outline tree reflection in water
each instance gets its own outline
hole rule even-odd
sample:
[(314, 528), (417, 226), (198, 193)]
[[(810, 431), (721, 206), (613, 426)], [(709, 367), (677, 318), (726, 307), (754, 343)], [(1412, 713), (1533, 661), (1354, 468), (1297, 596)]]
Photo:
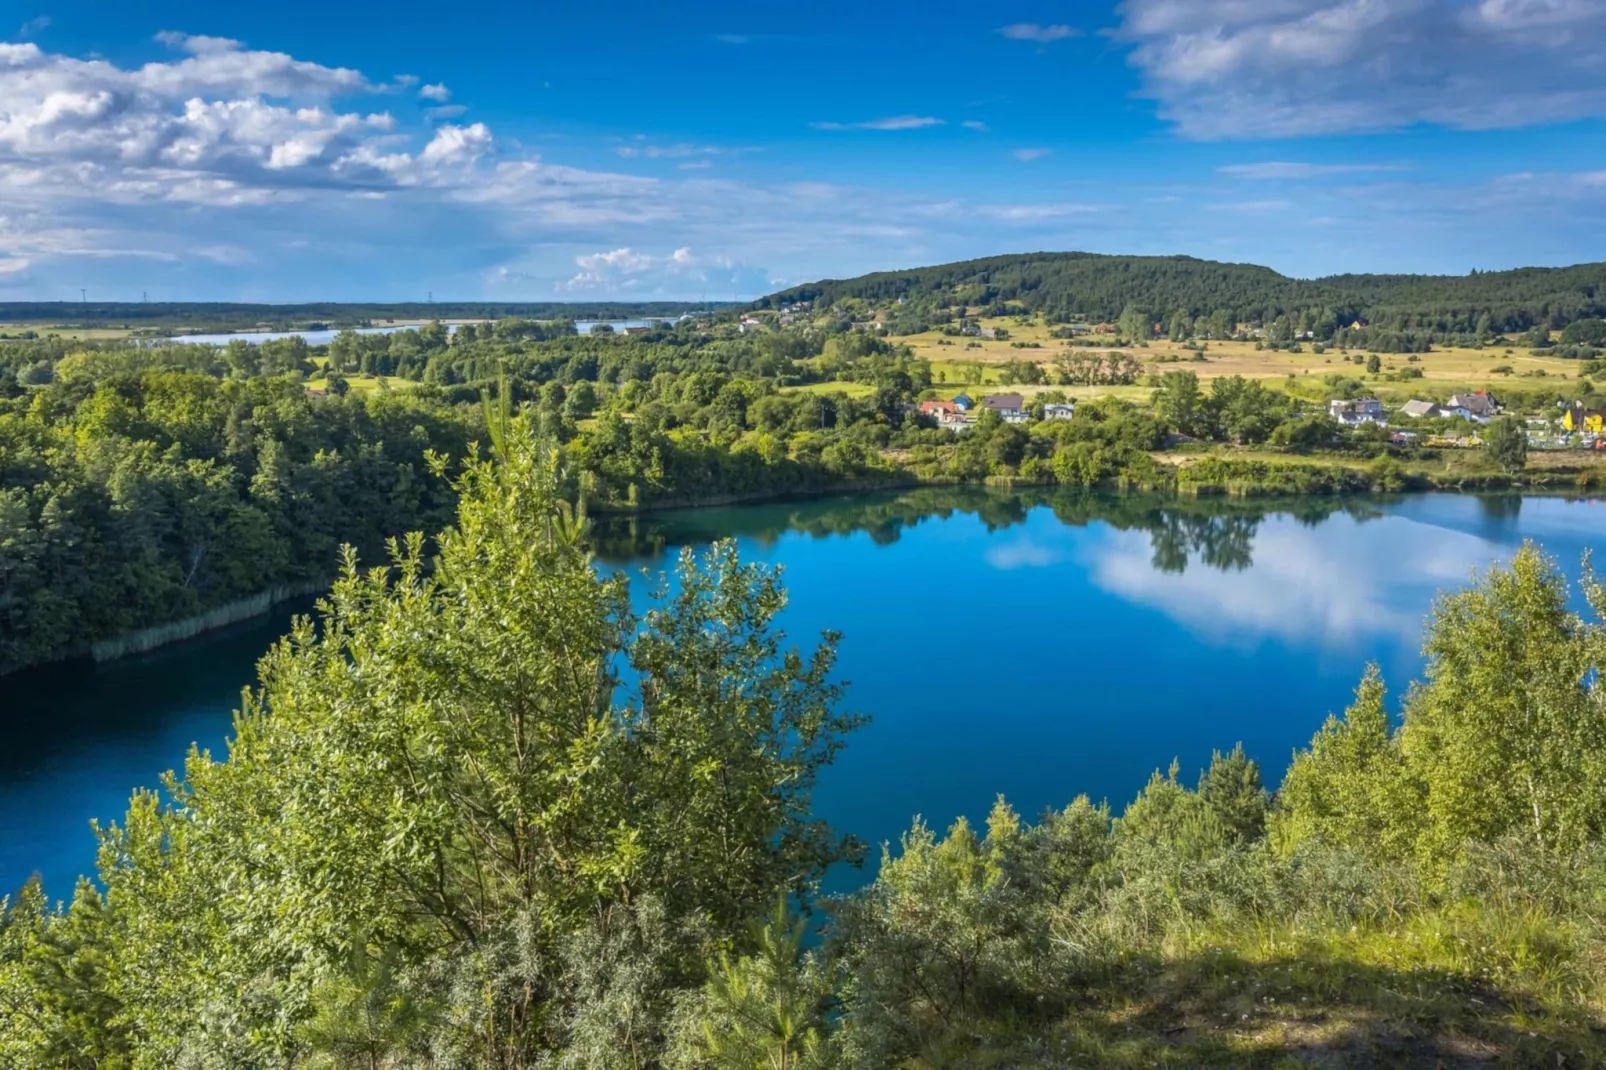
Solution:
[(821, 538), (864, 532), (878, 545), (896, 544), (905, 531), (933, 519), (945, 519), (957, 513), (976, 516), (991, 534), (1022, 524), (1035, 509), (1047, 508), (1064, 524), (1081, 527), (1098, 522), (1121, 531), (1147, 531), (1153, 547), (1153, 566), (1162, 572), (1181, 573), (1194, 563), (1222, 571), (1240, 571), (1252, 566), (1255, 535), (1268, 516), (1287, 516), (1312, 527), (1341, 512), (1360, 522), (1382, 515), (1376, 504), (1363, 499), (1301, 498), (1273, 499), (1196, 498), (1041, 487), (1006, 489), (965, 486), (961, 487), (923, 487), (904, 491), (767, 504), (697, 509), (636, 516), (602, 518), (595, 529), (598, 554), (605, 561), (621, 562), (660, 554), (666, 549), (728, 537), (744, 538), (768, 547), (790, 532)]

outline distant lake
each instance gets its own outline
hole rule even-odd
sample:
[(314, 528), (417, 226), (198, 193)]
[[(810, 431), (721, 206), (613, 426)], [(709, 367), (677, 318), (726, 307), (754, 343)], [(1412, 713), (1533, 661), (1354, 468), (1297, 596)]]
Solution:
[[(1394, 702), (1420, 670), (1420, 628), (1434, 596), (1535, 538), (1575, 577), (1581, 553), (1606, 531), (1606, 502), (1440, 495), (1247, 503), (1064, 492), (926, 488), (897, 494), (675, 512), (607, 523), (598, 529), (599, 558), (609, 567), (663, 569), (680, 547), (734, 536), (746, 558), (783, 566), (791, 601), (782, 619), (792, 642), (809, 646), (823, 628), (841, 630), (839, 677), (850, 682), (847, 706), (873, 716), (822, 777), (816, 808), (837, 827), (873, 843), (897, 839), (917, 813), (939, 828), (962, 814), (981, 820), (1000, 792), (1028, 816), (1084, 793), (1123, 807), (1153, 772), (1177, 758), (1190, 782), (1216, 749), (1243, 742), (1273, 785), (1328, 713), (1342, 710), (1369, 660), (1383, 666)], [(255, 660), (289, 622), (291, 608), (192, 644), (101, 667), (61, 667), (0, 679), (0, 889), (10, 889), (39, 869), (52, 895), (69, 896), (73, 876), (94, 864), (89, 818), (120, 818), (131, 790), (178, 766), (192, 741), (220, 751)], [(844, 870), (831, 883), (848, 888), (867, 875)]]
[[(160, 341), (223, 346), (236, 339), (256, 344), (300, 335), (310, 347), (327, 345), (341, 332), (337, 330), (304, 330), (300, 331), (255, 331), (182, 335)], [(576, 321), (575, 326), (579, 334), (587, 334), (601, 322), (608, 322), (617, 332), (626, 328), (650, 326), (661, 321), (621, 320), (617, 321)], [(357, 334), (386, 334), (417, 328), (417, 324), (354, 328)], [(450, 324), (447, 331), (455, 333), (457, 324)]]

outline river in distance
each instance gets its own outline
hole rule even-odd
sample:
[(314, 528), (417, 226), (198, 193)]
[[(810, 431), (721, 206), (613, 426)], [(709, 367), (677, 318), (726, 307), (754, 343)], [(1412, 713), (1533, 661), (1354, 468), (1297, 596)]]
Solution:
[[(328, 345), (341, 331), (333, 329), (305, 329), (290, 331), (252, 331), (177, 335), (161, 341), (179, 343), (224, 346), (236, 339), (255, 344), (299, 336), (310, 346)], [(621, 320), (617, 321), (576, 321), (574, 325), (578, 334), (587, 334), (603, 322), (617, 332), (628, 328), (649, 327), (665, 321)], [(389, 334), (417, 328), (418, 324), (355, 328), (354, 334)], [(455, 333), (457, 324), (448, 324), (448, 332)]]
[[(1383, 667), (1394, 701), (1421, 670), (1420, 633), (1436, 592), (1457, 587), (1531, 537), (1576, 578), (1581, 556), (1606, 529), (1606, 501), (1441, 495), (1382, 498), (1198, 501), (1069, 492), (923, 488), (899, 493), (671, 512), (598, 525), (597, 542), (604, 567), (661, 570), (681, 548), (733, 536), (746, 558), (782, 566), (791, 601), (781, 618), (792, 643), (809, 646), (825, 628), (841, 631), (839, 678), (849, 682), (846, 707), (871, 716), (821, 778), (815, 808), (835, 826), (873, 845), (896, 840), (917, 814), (939, 829), (960, 815), (981, 819), (1000, 793), (1027, 816), (1085, 793), (1123, 807), (1153, 773), (1177, 759), (1190, 782), (1215, 750), (1243, 743), (1273, 785), (1328, 713), (1342, 710), (1369, 660)], [(162, 771), (179, 767), (192, 742), (222, 755), (242, 686), (253, 681), (255, 661), (304, 603), (196, 641), (105, 666), (59, 666), (0, 679), (0, 890), (13, 889), (37, 870), (52, 896), (70, 896), (72, 878), (94, 866), (90, 819), (118, 819), (135, 787), (156, 786)], [(829, 882), (840, 890), (867, 878), (849, 870)]]

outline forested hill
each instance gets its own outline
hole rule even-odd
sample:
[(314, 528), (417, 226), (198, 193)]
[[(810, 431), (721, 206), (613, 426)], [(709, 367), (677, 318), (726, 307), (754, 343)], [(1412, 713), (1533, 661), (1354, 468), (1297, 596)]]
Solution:
[(797, 301), (815, 301), (822, 309), (856, 302), (878, 307), (902, 301), (905, 309), (933, 311), (963, 307), (999, 308), (1011, 302), (1023, 310), (1044, 313), (1051, 321), (1114, 320), (1130, 306), (1138, 306), (1162, 319), (1179, 311), (1195, 318), (1226, 311), (1237, 321), (1268, 323), (1282, 316), (1299, 316), (1344, 325), (1360, 320), (1395, 329), (1473, 331), (1485, 315), (1496, 331), (1523, 331), (1537, 324), (1559, 329), (1576, 319), (1606, 314), (1606, 263), (1474, 273), (1466, 276), (1344, 275), (1306, 280), (1290, 278), (1258, 265), (1215, 262), (1183, 256), (1160, 257), (1116, 256), (1072, 252), (1015, 254), (797, 286), (763, 299), (757, 307), (775, 307)]

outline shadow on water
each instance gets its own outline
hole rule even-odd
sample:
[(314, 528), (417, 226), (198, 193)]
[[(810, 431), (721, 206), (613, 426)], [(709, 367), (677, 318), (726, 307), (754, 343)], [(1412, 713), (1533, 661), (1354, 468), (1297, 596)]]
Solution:
[(86, 660), (30, 670), (0, 678), (0, 808), (0, 895), (15, 889), (34, 872), (41, 875), (51, 896), (69, 896), (76, 875), (92, 870), (95, 847), (88, 821), (120, 819), (135, 788), (155, 788), (163, 771), (180, 768), (191, 745), (222, 752), (244, 687), (255, 682), (255, 664), (271, 643), (288, 629), (293, 615), (311, 610), (313, 599), (283, 604), (267, 615), (147, 654), (98, 666)]
[(217, 708), (220, 695), (228, 694), (236, 706), (241, 688), (255, 682), (254, 664), (273, 641), (288, 631), (293, 616), (310, 612), (316, 599), (310, 598), (284, 603), (266, 615), (145, 654), (98, 665), (86, 659), (21, 671), (0, 680), (6, 701), (0, 707), (0, 726), (9, 742), (0, 752), (0, 784), (53, 766), (61, 758), (87, 748), (140, 744), (166, 735), (163, 719), (129, 715), (130, 697), (137, 696), (141, 709), (172, 711), (182, 717), (184, 711)]

